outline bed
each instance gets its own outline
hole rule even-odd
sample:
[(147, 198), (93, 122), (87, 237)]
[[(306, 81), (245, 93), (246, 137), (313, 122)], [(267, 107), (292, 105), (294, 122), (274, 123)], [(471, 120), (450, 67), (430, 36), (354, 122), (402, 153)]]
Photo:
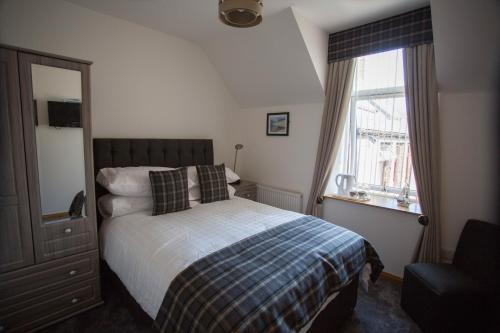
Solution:
[[(112, 277), (118, 277), (115, 283), (123, 284), (137, 311), (143, 313), (153, 321), (161, 309), (165, 294), (180, 272), (203, 259), (266, 231), (275, 230), (304, 217), (304, 215), (276, 208), (241, 198), (232, 199), (196, 206), (189, 210), (158, 216), (153, 216), (145, 211), (106, 220), (100, 222), (100, 231), (101, 255), (105, 269), (110, 269)], [(101, 168), (110, 167), (141, 166), (158, 166), (175, 167), (208, 164), (214, 164), (212, 140), (170, 139), (94, 139), (94, 162), (96, 174)], [(330, 331), (338, 327), (353, 310), (356, 304), (359, 273), (358, 271), (342, 288), (329, 296), (314, 315), (301, 327), (300, 332), (321, 332)], [(96, 197), (106, 194), (106, 190), (97, 183), (96, 188)]]

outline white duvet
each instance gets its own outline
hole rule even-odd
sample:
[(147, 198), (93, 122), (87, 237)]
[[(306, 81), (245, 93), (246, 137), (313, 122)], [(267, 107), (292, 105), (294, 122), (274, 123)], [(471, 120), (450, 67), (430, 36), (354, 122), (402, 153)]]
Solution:
[(130, 293), (150, 317), (154, 319), (161, 305), (165, 293), (175, 276), (195, 261), (209, 254), (262, 231), (304, 216), (298, 213), (283, 210), (241, 198), (235, 198), (230, 200), (198, 205), (189, 210), (157, 216), (151, 216), (151, 212), (145, 211), (110, 219), (103, 222), (100, 231), (100, 239), (103, 258), (118, 276)]

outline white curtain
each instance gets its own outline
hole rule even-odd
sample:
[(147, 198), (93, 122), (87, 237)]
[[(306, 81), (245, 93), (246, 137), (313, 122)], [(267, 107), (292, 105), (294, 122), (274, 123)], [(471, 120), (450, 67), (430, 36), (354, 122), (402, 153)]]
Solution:
[(438, 92), (435, 69), (434, 49), (433, 44), (424, 44), (414, 47), (406, 48), (403, 53), (403, 59), (405, 74), (405, 85), (409, 132), (412, 157), (419, 200), (422, 212), (427, 217), (428, 225), (424, 228), (419, 247), (417, 262), (440, 262), (440, 168), (439, 137)]
[(350, 59), (331, 63), (329, 66), (324, 110), (313, 179), (312, 185), (308, 202), (305, 213), (317, 216), (320, 216), (319, 205), (321, 204), (323, 195), (327, 185), (337, 152), (339, 148), (348, 110), (354, 75), (355, 59)]

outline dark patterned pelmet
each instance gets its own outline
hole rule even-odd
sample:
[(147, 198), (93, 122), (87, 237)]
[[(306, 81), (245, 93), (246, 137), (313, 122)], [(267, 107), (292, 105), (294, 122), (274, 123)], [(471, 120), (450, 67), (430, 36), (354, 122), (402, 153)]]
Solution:
[[(360, 288), (358, 294), (358, 302), (354, 313), (343, 326), (340, 332), (345, 333), (384, 332), (421, 332), (416, 325), (404, 312), (399, 305), (400, 299), (400, 284), (385, 280), (379, 280), (376, 285), (371, 287), (369, 294)], [(115, 288), (104, 282), (102, 288), (106, 304), (41, 331), (45, 333), (101, 333), (157, 332), (150, 327), (150, 322), (141, 318), (141, 314), (132, 313), (127, 305), (127, 298)]]

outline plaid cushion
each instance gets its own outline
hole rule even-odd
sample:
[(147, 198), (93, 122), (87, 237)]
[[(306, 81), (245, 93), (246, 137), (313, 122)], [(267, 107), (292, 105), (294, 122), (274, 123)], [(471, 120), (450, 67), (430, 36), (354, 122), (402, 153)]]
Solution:
[(228, 200), (229, 196), (227, 182), (225, 172), (225, 164), (219, 165), (202, 165), (196, 166), (200, 185), (201, 203), (207, 203), (224, 200)]
[(153, 216), (179, 211), (185, 210), (190, 208), (188, 190), (187, 168), (183, 167), (178, 169), (166, 171), (150, 171), (149, 175), (151, 183), (153, 200)]

